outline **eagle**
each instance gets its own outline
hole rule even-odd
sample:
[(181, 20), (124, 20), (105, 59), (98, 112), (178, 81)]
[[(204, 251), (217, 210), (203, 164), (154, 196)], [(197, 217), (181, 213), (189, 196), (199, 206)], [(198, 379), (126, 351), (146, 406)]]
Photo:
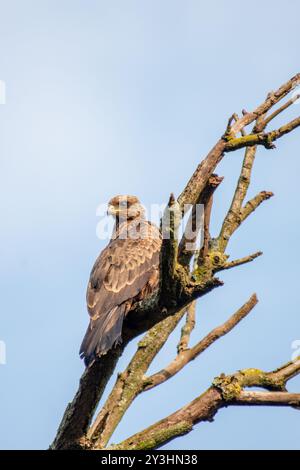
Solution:
[(80, 348), (80, 356), (84, 361), (86, 366), (92, 364), (96, 358), (105, 354), (111, 349), (122, 341), (122, 331), (123, 321), (126, 315), (136, 302), (143, 300), (157, 289), (159, 281), (159, 258), (161, 247), (161, 236), (158, 227), (146, 219), (144, 208), (136, 196), (126, 195), (118, 195), (109, 200), (107, 214), (113, 216), (115, 220), (112, 236), (109, 243), (96, 260), (91, 272), (88, 284), (86, 298), (90, 322)]

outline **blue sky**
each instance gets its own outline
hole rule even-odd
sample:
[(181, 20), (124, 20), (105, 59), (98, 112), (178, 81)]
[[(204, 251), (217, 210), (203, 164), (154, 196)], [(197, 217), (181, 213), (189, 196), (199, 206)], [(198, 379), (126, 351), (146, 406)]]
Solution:
[[(105, 243), (96, 237), (96, 207), (118, 193), (137, 194), (145, 204), (164, 202), (171, 191), (178, 195), (194, 169), (224, 130), (229, 115), (244, 108), (251, 110), (265, 98), (267, 92), (275, 88), (299, 71), (299, 31), (300, 5), (297, 0), (290, 0), (284, 5), (278, 0), (253, 1), (242, 4), (236, 0), (186, 1), (17, 0), (1, 1), (0, 52), (0, 79), (6, 82), (7, 103), (0, 106), (0, 127), (1, 295), (0, 340), (5, 341), (7, 349), (7, 365), (0, 365), (1, 403), (0, 449), (47, 448), (53, 438), (67, 403), (74, 395), (83, 366), (77, 354), (88, 320), (85, 304), (85, 289), (92, 264)], [(232, 239), (228, 250), (233, 259), (261, 249), (265, 255), (249, 265), (221, 275), (226, 284), (199, 302), (196, 328), (191, 339), (195, 341), (224, 320), (256, 291), (260, 302), (251, 315), (232, 332), (166, 384), (139, 397), (128, 412), (112, 440), (117, 442), (175, 410), (198, 395), (222, 372), (230, 373), (244, 367), (257, 367), (270, 370), (289, 360), (292, 353), (291, 343), (300, 338), (298, 284), (299, 249), (299, 135), (297, 131), (279, 141), (277, 151), (259, 150), (249, 196), (261, 190), (273, 190), (275, 197), (263, 205)], [(298, 448), (299, 414), (294, 409), (233, 408), (220, 411), (213, 422), (196, 426), (191, 434), (167, 444), (168, 449), (221, 449)], [(212, 231), (216, 233), (229, 203), (241, 163), (242, 152), (226, 155), (217, 172), (226, 178), (215, 197)], [(150, 368), (152, 372), (163, 366), (174, 356), (178, 329)], [(137, 339), (129, 345), (117, 368), (121, 372), (134, 351)], [(300, 114), (300, 105), (294, 105), (276, 124)], [(300, 390), (300, 379), (290, 382), (290, 390)]]

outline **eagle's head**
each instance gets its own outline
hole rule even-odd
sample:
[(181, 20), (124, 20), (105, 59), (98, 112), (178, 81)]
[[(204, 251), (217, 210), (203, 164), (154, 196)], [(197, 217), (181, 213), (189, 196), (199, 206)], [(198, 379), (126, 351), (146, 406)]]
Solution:
[(128, 195), (118, 195), (109, 200), (107, 214), (111, 215), (120, 221), (123, 220), (133, 220), (144, 216), (144, 208), (136, 196)]

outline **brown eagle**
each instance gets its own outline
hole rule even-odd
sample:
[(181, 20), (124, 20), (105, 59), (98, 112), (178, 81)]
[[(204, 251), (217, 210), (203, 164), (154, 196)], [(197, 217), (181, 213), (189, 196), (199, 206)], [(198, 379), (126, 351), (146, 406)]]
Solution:
[(120, 195), (109, 200), (107, 213), (115, 218), (115, 224), (111, 240), (108, 245), (99, 255), (92, 269), (87, 289), (87, 306), (90, 317), (90, 323), (80, 349), (80, 357), (84, 359), (86, 366), (92, 363), (96, 357), (103, 355), (122, 340), (122, 327), (124, 318), (135, 302), (143, 299), (154, 291), (158, 287), (159, 273), (159, 256), (161, 245), (161, 238), (159, 230), (155, 225), (145, 219), (144, 209), (136, 196)]

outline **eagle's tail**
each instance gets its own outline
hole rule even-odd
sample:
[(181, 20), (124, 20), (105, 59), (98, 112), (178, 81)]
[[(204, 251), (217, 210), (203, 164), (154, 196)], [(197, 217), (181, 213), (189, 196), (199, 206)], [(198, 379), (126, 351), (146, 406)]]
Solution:
[(86, 367), (93, 362), (95, 358), (105, 354), (115, 345), (120, 343), (122, 339), (121, 335), (124, 316), (126, 307), (122, 304), (114, 308), (95, 320), (91, 320), (90, 324), (85, 335), (80, 348), (80, 357), (85, 359), (84, 360)]

